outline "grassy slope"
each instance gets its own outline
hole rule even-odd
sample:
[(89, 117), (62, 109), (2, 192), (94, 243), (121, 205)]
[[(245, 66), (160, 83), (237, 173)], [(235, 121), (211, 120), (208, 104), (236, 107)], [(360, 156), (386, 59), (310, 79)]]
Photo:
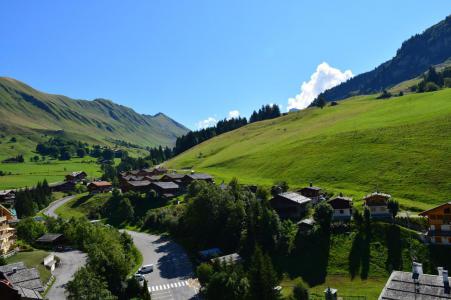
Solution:
[(88, 195), (88, 193), (84, 193), (79, 195), (73, 199), (56, 209), (56, 213), (61, 217), (65, 219), (68, 219), (72, 217), (83, 217), (88, 216), (90, 212), (94, 211), (98, 208), (102, 206), (109, 198), (112, 195), (107, 193), (106, 194)]
[(437, 92), (407, 95), (387, 100), (376, 100), (374, 96), (362, 96), (343, 101), (338, 106), (321, 109), (315, 108), (287, 115), (277, 119), (254, 123), (234, 131), (222, 135), (196, 146), (168, 162), (167, 166), (174, 168), (192, 167), (196, 170), (212, 173), (220, 179), (228, 180), (235, 176), (243, 182), (270, 185), (279, 180), (286, 180), (295, 188), (312, 181), (334, 192), (342, 191), (359, 199), (366, 193), (375, 190), (378, 185), (380, 190), (392, 193), (404, 207), (421, 210), (444, 201), (451, 192), (451, 169), (449, 165), (451, 158), (451, 88)]
[(105, 143), (106, 140), (115, 139), (123, 140), (144, 146), (155, 145), (172, 145), (175, 141), (176, 137), (187, 132), (188, 129), (161, 113), (152, 116), (139, 114), (127, 107), (102, 99), (92, 101), (76, 100), (64, 96), (48, 94), (38, 91), (25, 84), (10, 78), (0, 77), (0, 128), (2, 133), (21, 134), (38, 134), (45, 133), (54, 134), (59, 133), (63, 130), (72, 136), (76, 136), (81, 140), (89, 142)]

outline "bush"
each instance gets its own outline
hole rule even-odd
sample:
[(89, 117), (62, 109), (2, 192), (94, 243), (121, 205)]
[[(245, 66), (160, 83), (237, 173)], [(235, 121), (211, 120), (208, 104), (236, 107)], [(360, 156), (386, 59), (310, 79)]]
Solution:
[(309, 295), (308, 286), (301, 278), (297, 278), (295, 281), (293, 289), (293, 299), (298, 300), (307, 300), (309, 299)]
[(444, 87), (449, 88), (451, 88), (451, 78), (444, 78)]
[(428, 92), (436, 91), (440, 89), (440, 87), (436, 84), (432, 82), (427, 82), (425, 86), (425, 91)]

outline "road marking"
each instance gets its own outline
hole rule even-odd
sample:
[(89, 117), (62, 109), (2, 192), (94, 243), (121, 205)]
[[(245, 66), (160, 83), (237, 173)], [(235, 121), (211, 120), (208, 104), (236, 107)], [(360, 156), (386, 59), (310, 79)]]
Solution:
[(151, 286), (148, 288), (150, 293), (160, 292), (171, 289), (176, 288), (178, 288), (186, 286), (190, 286), (190, 282), (188, 280), (184, 280), (184, 281), (173, 282), (164, 284)]

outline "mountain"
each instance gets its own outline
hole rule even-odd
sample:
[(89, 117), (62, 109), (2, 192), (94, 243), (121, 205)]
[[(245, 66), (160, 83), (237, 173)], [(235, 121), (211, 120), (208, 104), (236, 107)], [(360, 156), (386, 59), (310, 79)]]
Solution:
[(382, 64), (373, 70), (356, 76), (341, 84), (324, 92), (323, 95), (327, 101), (340, 100), (353, 95), (374, 93), (391, 87), (402, 82), (418, 76), (427, 70), (430, 66), (439, 64), (451, 57), (451, 16), (448, 16), (446, 19), (427, 29), (422, 34), (418, 34), (405, 41), (392, 59)]
[(374, 96), (358, 96), (340, 102), (335, 106), (327, 106), (323, 109), (310, 108), (274, 119), (253, 123), (213, 138), (187, 151), (167, 162), (165, 166), (177, 169), (192, 168), (196, 171), (211, 173), (216, 176), (216, 181), (229, 180), (235, 176), (243, 183), (269, 186), (279, 181), (287, 181), (292, 188), (300, 187), (312, 181), (332, 192), (354, 196), (358, 204), (364, 194), (378, 189), (392, 194), (405, 209), (417, 211), (445, 201), (451, 193), (451, 171), (449, 165), (451, 155), (451, 89), (445, 89), (436, 92), (406, 95), (385, 100), (379, 100)]
[(4, 77), (0, 77), (0, 131), (7, 134), (12, 133), (28, 133), (65, 134), (84, 141), (104, 143), (108, 141), (118, 140), (143, 146), (168, 145), (173, 145), (177, 137), (188, 132), (187, 128), (162, 113), (153, 116), (138, 114), (132, 109), (104, 99), (96, 99), (92, 101), (71, 99), (65, 96), (48, 94), (38, 91), (27, 85), (14, 79)]

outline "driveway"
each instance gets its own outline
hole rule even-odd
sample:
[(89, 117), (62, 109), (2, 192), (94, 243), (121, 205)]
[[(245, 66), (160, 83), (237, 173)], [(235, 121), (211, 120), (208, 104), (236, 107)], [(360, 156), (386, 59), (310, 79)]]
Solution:
[(85, 265), (86, 261), (86, 254), (78, 250), (71, 250), (73, 251), (61, 252), (56, 252), (55, 255), (60, 258), (60, 265), (52, 272), (56, 279), (46, 296), (50, 300), (62, 300), (66, 299), (65, 290), (66, 285), (72, 278), (76, 271), (80, 268)]
[(74, 195), (70, 196), (68, 196), (55, 201), (51, 203), (48, 207), (43, 210), (43, 214), (47, 216), (56, 218), (58, 217), (56, 213), (55, 214), (55, 210), (66, 203), (71, 200), (76, 196)]
[(199, 287), (198, 281), (194, 278), (193, 267), (188, 257), (183, 248), (169, 238), (143, 233), (131, 231), (127, 231), (133, 238), (134, 243), (143, 256), (143, 265), (154, 264), (154, 271), (144, 275), (147, 281), (150, 293), (153, 300), (176, 300), (197, 299)]
[[(55, 281), (49, 290), (46, 296), (49, 300), (66, 300), (65, 290), (66, 284), (70, 281), (77, 270), (82, 267), (86, 264), (86, 254), (78, 250), (71, 250), (73, 251), (60, 252), (56, 252), (55, 255), (60, 258), (60, 264), (52, 273), (55, 277)], [(46, 216), (57, 218), (58, 216), (55, 212), (56, 209), (74, 198), (76, 196), (68, 196), (61, 199), (55, 201), (51, 203), (48, 207), (43, 210), (43, 214), (48, 215)]]

